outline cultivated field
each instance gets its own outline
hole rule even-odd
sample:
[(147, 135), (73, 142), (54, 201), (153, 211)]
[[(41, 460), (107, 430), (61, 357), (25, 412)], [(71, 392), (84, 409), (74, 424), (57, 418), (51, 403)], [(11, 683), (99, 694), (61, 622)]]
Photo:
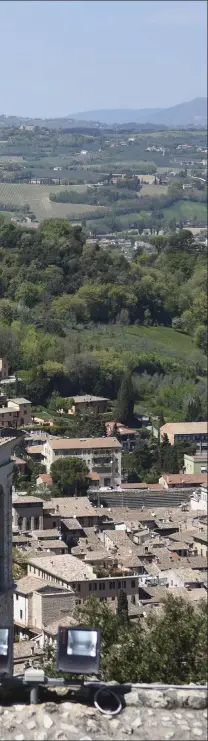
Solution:
[[(23, 163), (23, 161), (24, 161), (22, 156), (14, 155), (4, 155), (2, 152), (0, 155), (0, 165), (5, 165), (5, 167), (7, 163)], [(0, 143), (1, 145), (1, 141)]]
[(174, 217), (175, 217), (177, 221), (181, 221), (192, 220), (195, 215), (199, 224), (205, 225), (207, 222), (207, 208), (205, 203), (201, 203), (196, 201), (187, 201), (179, 200), (178, 202), (167, 208), (163, 209), (164, 214), (164, 218), (168, 221)]
[(140, 182), (144, 181), (149, 184), (153, 184), (155, 179), (155, 175), (146, 174), (142, 174), (140, 175), (139, 176)]
[[(34, 213), (38, 221), (51, 218), (63, 218), (65, 217), (81, 219), (83, 214), (89, 215), (96, 210), (100, 210), (106, 211), (105, 207), (98, 207), (85, 204), (55, 203), (50, 201), (49, 196), (51, 192), (55, 193), (60, 192), (60, 186), (22, 184), (0, 183), (0, 203), (10, 204), (20, 206), (24, 206), (28, 203), (32, 212)], [(64, 189), (71, 190), (73, 186), (68, 186), (68, 188), (64, 186)], [(83, 186), (76, 186), (76, 191), (80, 187), (83, 191)]]
[(144, 184), (138, 194), (139, 195), (146, 196), (144, 195), (153, 196), (157, 196), (166, 195), (168, 190), (168, 186), (166, 185), (154, 184), (154, 180), (153, 179), (153, 183)]

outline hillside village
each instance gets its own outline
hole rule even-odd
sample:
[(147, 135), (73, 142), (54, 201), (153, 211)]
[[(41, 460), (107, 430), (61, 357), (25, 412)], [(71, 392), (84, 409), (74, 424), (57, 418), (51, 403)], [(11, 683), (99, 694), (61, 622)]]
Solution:
[[(76, 610), (92, 596), (109, 605), (112, 613), (116, 612), (119, 593), (123, 591), (127, 598), (129, 619), (133, 623), (139, 616), (144, 625), (148, 615), (162, 609), (167, 594), (181, 597), (197, 609), (197, 605), (207, 597), (207, 422), (164, 423), (158, 431), (161, 442), (166, 436), (172, 448), (178, 440), (195, 441), (196, 454), (184, 453), (183, 468), (178, 474), (163, 473), (156, 483), (126, 481), (121, 462), (125, 453), (133, 454), (140, 430), (106, 421), (106, 435), (101, 437), (75, 438), (51, 434), (46, 430), (44, 421), (34, 416), (30, 400), (15, 397), (7, 398), (5, 391), (0, 397), (0, 453), (12, 448), (11, 462), (16, 472), (12, 487), (12, 539), (14, 580), (13, 609), (15, 642), (14, 647), (14, 670), (17, 674), (28, 663), (31, 652), (37, 656), (49, 646), (55, 647), (58, 625), (76, 625)], [(83, 461), (88, 472), (88, 487), (85, 495), (78, 491), (75, 483), (69, 497), (54, 491), (53, 472), (54, 461), (66, 461), (67, 458)], [(69, 415), (76, 417), (82, 409), (107, 415), (108, 398), (89, 395), (76, 396), (70, 402)], [(30, 491), (24, 490), (24, 475), (28, 462), (37, 467), (37, 476)], [(0, 364), (3, 383), (9, 378), (7, 360), (1, 359)], [(21, 440), (23, 457), (15, 452)], [(151, 421), (144, 418), (143, 423), (151, 429)]]

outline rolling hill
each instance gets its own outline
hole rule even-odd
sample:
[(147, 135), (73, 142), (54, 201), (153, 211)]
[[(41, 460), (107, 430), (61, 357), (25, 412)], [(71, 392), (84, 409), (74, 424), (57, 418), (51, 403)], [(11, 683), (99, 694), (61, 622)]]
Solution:
[(152, 124), (172, 126), (206, 125), (207, 115), (207, 105), (206, 98), (198, 98), (172, 107), (163, 109), (141, 109), (136, 110), (130, 109), (101, 110), (75, 113), (74, 115), (70, 114), (70, 118), (81, 121), (96, 121), (107, 125), (133, 123), (143, 124), (147, 123)]

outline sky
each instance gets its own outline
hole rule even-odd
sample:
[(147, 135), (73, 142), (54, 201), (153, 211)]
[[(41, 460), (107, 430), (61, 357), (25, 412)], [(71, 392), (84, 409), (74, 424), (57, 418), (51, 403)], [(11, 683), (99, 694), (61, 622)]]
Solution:
[(128, 108), (140, 109), (168, 107), (197, 97), (206, 96), (206, 59), (207, 55), (206, 20), (206, 0), (116, 0), (75, 0), (23, 0), (0, 0), (0, 114), (34, 117), (58, 117), (89, 110)]

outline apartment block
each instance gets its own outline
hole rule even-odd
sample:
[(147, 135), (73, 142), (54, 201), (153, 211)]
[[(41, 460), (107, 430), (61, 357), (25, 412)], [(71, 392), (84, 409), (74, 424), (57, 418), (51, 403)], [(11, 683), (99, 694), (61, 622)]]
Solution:
[(118, 596), (119, 590), (123, 589), (128, 596), (133, 596), (138, 595), (138, 575), (122, 575), (110, 577), (97, 578), (92, 566), (70, 554), (69, 555), (41, 557), (28, 557), (28, 576), (34, 576), (49, 581), (51, 585), (55, 585), (67, 589), (71, 589), (75, 594), (76, 603), (81, 604), (93, 595), (102, 600), (115, 600)]
[(52, 463), (60, 457), (70, 456), (71, 457), (79, 457), (85, 461), (90, 473), (98, 473), (100, 481), (100, 487), (116, 487), (121, 485), (121, 455), (122, 447), (116, 438), (83, 438), (77, 439), (49, 437), (43, 446), (43, 454), (47, 472), (49, 475)]
[(208, 467), (207, 451), (206, 451), (202, 454), (194, 455), (184, 454), (184, 472), (187, 474), (195, 474), (202, 473), (206, 471), (207, 471)]
[(208, 437), (208, 424), (206, 420), (202, 422), (191, 422), (171, 423), (167, 423), (160, 428), (160, 439), (162, 440), (163, 436), (167, 435), (170, 443), (173, 445), (177, 442), (182, 441), (186, 441), (195, 442), (199, 446), (203, 447), (207, 447)]

